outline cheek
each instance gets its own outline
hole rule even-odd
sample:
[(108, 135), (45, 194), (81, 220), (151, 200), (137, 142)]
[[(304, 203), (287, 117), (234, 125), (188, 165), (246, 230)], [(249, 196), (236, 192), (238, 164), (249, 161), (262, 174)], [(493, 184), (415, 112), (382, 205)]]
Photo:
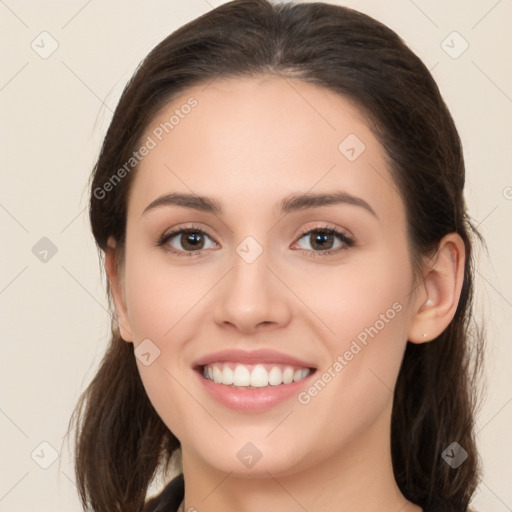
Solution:
[(180, 439), (185, 430), (182, 414), (174, 414), (173, 411), (186, 411), (190, 406), (190, 397), (185, 391), (187, 386), (183, 385), (182, 370), (176, 371), (182, 347), (190, 337), (184, 330), (189, 319), (193, 316), (194, 306), (205, 292), (198, 285), (201, 281), (191, 283), (189, 277), (178, 270), (152, 260), (147, 256), (138, 258), (134, 250), (131, 259), (127, 258), (125, 270), (125, 285), (128, 316), (134, 341), (135, 355), (146, 351), (137, 351), (138, 344), (152, 342), (149, 344), (151, 355), (148, 365), (142, 357), (136, 360), (140, 376), (150, 402), (169, 429)]
[(297, 273), (291, 280), (298, 296), (306, 298), (309, 309), (314, 313), (316, 322), (321, 321), (330, 334), (325, 336), (325, 340), (329, 340), (330, 351), (338, 353), (349, 348), (350, 342), (357, 339), (364, 345), (365, 341), (378, 336), (382, 344), (387, 340), (399, 343), (407, 329), (408, 316), (406, 310), (409, 304), (412, 281), (412, 273), (407, 251), (396, 250), (385, 253), (367, 255), (340, 266), (327, 268), (320, 266), (307, 272)]
[[(157, 412), (169, 429), (180, 439), (186, 437), (187, 427), (186, 411), (191, 411), (191, 398), (188, 392), (191, 369), (183, 355), (189, 341), (200, 334), (201, 326), (205, 325), (203, 306), (205, 297), (218, 279), (218, 270), (199, 266), (180, 267), (169, 265), (163, 257), (139, 253), (135, 246), (130, 254), (127, 250), (125, 269), (125, 286), (128, 315), (135, 348), (144, 340), (149, 339), (155, 345), (158, 356), (147, 365), (137, 358), (137, 366), (148, 397)], [(204, 411), (199, 407), (196, 413), (199, 417), (198, 422), (204, 421)], [(174, 411), (182, 412), (176, 415)]]
[(146, 255), (138, 257), (134, 251), (134, 256), (126, 262), (125, 283), (127, 307), (130, 324), (135, 341), (147, 338), (158, 340), (168, 339), (176, 328), (186, 322), (189, 315), (200, 302), (211, 286), (210, 282), (214, 276), (209, 275), (204, 269), (193, 271), (191, 266), (184, 269), (166, 264), (164, 257), (150, 258)]
[[(304, 286), (311, 290), (308, 304), (331, 332), (321, 339), (327, 349), (330, 358), (319, 372), (315, 388), (306, 391), (302, 403), (309, 403), (321, 416), (325, 410), (343, 422), (350, 421), (345, 414), (350, 410), (350, 418), (369, 421), (389, 403), (400, 367), (407, 339), (409, 320), (410, 294), (412, 283), (412, 271), (405, 247), (402, 253), (399, 249), (364, 262), (360, 260), (354, 265), (333, 269), (328, 279), (321, 280), (320, 275), (308, 277), (307, 282), (303, 280)], [(325, 285), (312, 287), (314, 281)]]

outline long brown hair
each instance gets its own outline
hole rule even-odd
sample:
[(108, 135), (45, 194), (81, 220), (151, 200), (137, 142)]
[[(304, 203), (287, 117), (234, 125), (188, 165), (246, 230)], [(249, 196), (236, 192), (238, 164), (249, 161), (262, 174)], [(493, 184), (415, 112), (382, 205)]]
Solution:
[[(420, 256), (432, 253), (443, 236), (454, 231), (462, 237), (466, 251), (465, 274), (461, 297), (453, 321), (435, 341), (418, 345), (408, 343), (395, 390), (391, 436), (394, 476), (404, 496), (418, 505), (437, 504), (446, 512), (465, 510), (477, 485), (479, 464), (475, 443), (474, 420), (477, 393), (474, 387), (481, 363), (483, 338), (471, 328), (473, 285), (472, 227), (467, 214), (463, 194), (465, 175), (462, 148), (455, 125), (435, 83), (426, 67), (391, 29), (363, 14), (347, 8), (320, 3), (273, 5), (266, 0), (238, 0), (220, 6), (175, 31), (150, 52), (124, 90), (104, 140), (91, 181), (90, 216), (93, 234), (100, 249), (105, 252), (108, 238), (113, 237), (122, 251), (125, 237), (128, 192), (136, 167), (113, 183), (113, 175), (129, 161), (156, 113), (185, 88), (221, 77), (250, 76), (267, 73), (298, 78), (336, 92), (354, 101), (372, 122), (372, 128), (386, 151), (394, 180), (406, 207), (411, 259), (419, 269)], [(111, 342), (96, 375), (81, 398), (70, 424), (76, 426), (76, 471), (78, 488), (84, 507), (97, 512), (135, 512), (143, 509), (148, 486), (159, 469), (166, 467), (179, 442), (156, 414), (143, 388), (135, 362), (132, 345), (123, 341), (113, 320)], [(456, 471), (440, 455), (455, 440), (470, 455)]]

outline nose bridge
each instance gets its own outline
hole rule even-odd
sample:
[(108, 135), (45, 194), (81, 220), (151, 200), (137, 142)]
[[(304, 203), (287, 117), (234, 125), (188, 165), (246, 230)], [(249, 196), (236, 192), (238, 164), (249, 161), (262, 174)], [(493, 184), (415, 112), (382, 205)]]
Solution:
[(290, 311), (286, 294), (280, 287), (275, 277), (268, 267), (269, 261), (269, 254), (261, 244), (253, 237), (246, 237), (236, 248), (236, 252), (233, 256), (233, 262), (232, 269), (222, 286), (222, 294), (216, 308), (216, 321), (220, 324), (231, 324), (244, 331), (248, 332), (263, 325), (284, 325), (289, 319)]

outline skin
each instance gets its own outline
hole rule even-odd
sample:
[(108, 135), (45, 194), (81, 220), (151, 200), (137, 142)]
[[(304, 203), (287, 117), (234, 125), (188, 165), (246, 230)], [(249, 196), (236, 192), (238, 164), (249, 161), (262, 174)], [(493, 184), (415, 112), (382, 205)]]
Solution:
[[(310, 510), (321, 511), (407, 512), (422, 510), (405, 499), (396, 485), (391, 462), (390, 437), (392, 394), (407, 341), (425, 343), (442, 333), (455, 313), (463, 279), (464, 245), (458, 234), (447, 235), (441, 242), (436, 256), (427, 260), (418, 285), (414, 280), (406, 231), (406, 212), (386, 163), (385, 151), (368, 127), (369, 123), (348, 99), (314, 85), (273, 75), (221, 80), (189, 89), (165, 107), (149, 127), (145, 137), (193, 95), (199, 104), (145, 157), (135, 175), (129, 195), (124, 259), (111, 239), (105, 262), (123, 339), (137, 346), (148, 337), (161, 352), (149, 367), (136, 360), (147, 394), (163, 421), (181, 442), (185, 483), (185, 510), (212, 511)], [(305, 406), (294, 398), (258, 414), (231, 410), (218, 403), (205, 392), (191, 366), (200, 356), (227, 348), (271, 348), (311, 362), (321, 375), (366, 327), (371, 326), (396, 302), (402, 310)], [(278, 203), (293, 194), (330, 192), (339, 189), (366, 201), (377, 214), (352, 204), (324, 205), (280, 215)], [(190, 257), (178, 256), (156, 244), (171, 228), (190, 227), (191, 223), (209, 236), (203, 250)], [(171, 192), (213, 197), (224, 209), (217, 215), (181, 206), (161, 206), (142, 213), (153, 200)], [(314, 238), (301, 233), (329, 225), (354, 238), (354, 245), (328, 255), (313, 249)], [(337, 148), (350, 133), (365, 143), (366, 150), (352, 163)], [(235, 250), (247, 236), (252, 236), (264, 251), (253, 263), (246, 263)], [(236, 454), (249, 441), (263, 454), (255, 465), (247, 469)], [(177, 236), (172, 244), (184, 251)]]

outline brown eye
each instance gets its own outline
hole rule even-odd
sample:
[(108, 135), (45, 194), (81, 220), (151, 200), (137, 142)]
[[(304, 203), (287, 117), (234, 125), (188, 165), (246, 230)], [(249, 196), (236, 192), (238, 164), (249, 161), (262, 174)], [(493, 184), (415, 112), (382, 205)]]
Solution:
[(205, 242), (204, 236), (197, 232), (191, 232), (187, 233), (182, 233), (179, 238), (182, 247), (186, 250), (195, 250), (202, 249)]
[(217, 244), (205, 233), (201, 230), (194, 228), (187, 228), (174, 231), (163, 236), (158, 245), (163, 247), (166, 250), (176, 254), (185, 255), (199, 251), (216, 248)]
[(342, 250), (354, 245), (354, 241), (342, 232), (336, 230), (331, 228), (325, 228), (321, 229), (316, 229), (308, 231), (301, 236), (296, 244), (301, 249), (319, 253), (330, 251)]
[(310, 246), (315, 250), (327, 250), (332, 248), (335, 242), (335, 238), (333, 234), (327, 233), (321, 233), (317, 232), (309, 234), (310, 240)]

